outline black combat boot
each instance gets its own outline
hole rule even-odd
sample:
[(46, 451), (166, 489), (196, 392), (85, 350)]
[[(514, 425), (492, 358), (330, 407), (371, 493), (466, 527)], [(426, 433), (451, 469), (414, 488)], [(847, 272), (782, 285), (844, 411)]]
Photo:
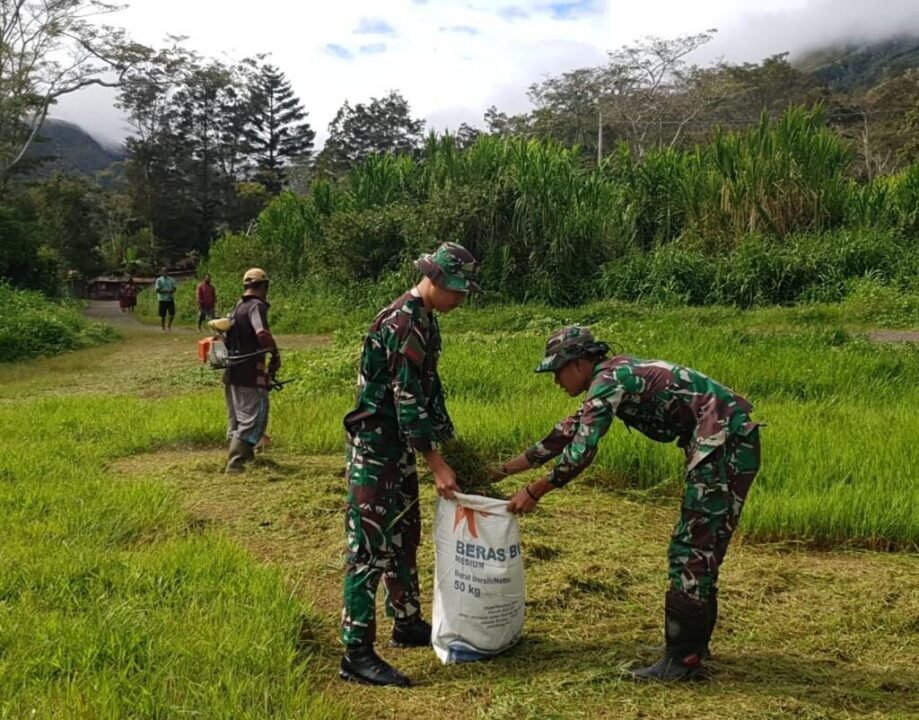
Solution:
[[(711, 636), (717, 623), (718, 611), (718, 602), (717, 595), (718, 591), (716, 587), (711, 592), (708, 602), (708, 633), (704, 648), (700, 654), (701, 659), (704, 660), (711, 658), (710, 643)], [(657, 650), (663, 653), (666, 649), (666, 645), (662, 646), (657, 646)]]
[(395, 620), (393, 631), (391, 645), (395, 647), (423, 647), (431, 645), (432, 626), (423, 620), (419, 612), (407, 618), (400, 618)]
[(410, 685), (410, 679), (392, 667), (375, 653), (372, 645), (350, 645), (347, 649), (341, 661), (339, 674), (342, 679), (371, 685), (384, 686), (398, 686), (405, 687)]
[(662, 658), (652, 665), (632, 672), (633, 679), (640, 680), (679, 681), (688, 680), (696, 676), (701, 668), (702, 657), (710, 632), (710, 610), (707, 602), (697, 600), (683, 592), (671, 588), (667, 593), (665, 601), (665, 635), (666, 645)]

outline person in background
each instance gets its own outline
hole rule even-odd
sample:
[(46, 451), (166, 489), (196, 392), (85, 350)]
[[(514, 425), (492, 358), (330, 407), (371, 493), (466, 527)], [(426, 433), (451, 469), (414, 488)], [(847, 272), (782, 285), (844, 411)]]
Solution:
[(133, 278), (129, 276), (128, 281), (125, 286), (126, 301), (126, 305), (128, 312), (133, 312), (137, 304), (137, 288), (134, 283)]
[(163, 331), (171, 330), (175, 314), (175, 306), (174, 297), (177, 287), (175, 280), (169, 276), (167, 267), (161, 267), (160, 276), (156, 279), (154, 288), (157, 294), (158, 304), (158, 313), (161, 320), (161, 327)]
[[(227, 405), (229, 447), (226, 473), (242, 473), (246, 465), (253, 460), (255, 448), (263, 437), (268, 424), (269, 406), (269, 388), (281, 365), (281, 356), (269, 327), (267, 297), (270, 279), (262, 269), (253, 268), (245, 272), (243, 279), (244, 292), (233, 311), (233, 321), (227, 336), (227, 345), (230, 352), (230, 364), (224, 375), (226, 407)], [(266, 362), (267, 354), (271, 355), (270, 361)]]
[(130, 290), (127, 282), (120, 284), (117, 297), (120, 309), (122, 313), (127, 312), (129, 302), (128, 298)]
[(206, 273), (201, 283), (197, 286), (196, 293), (196, 300), (199, 311), (197, 327), (200, 332), (203, 323), (207, 320), (214, 319), (216, 306), (216, 290), (211, 281), (211, 275)]

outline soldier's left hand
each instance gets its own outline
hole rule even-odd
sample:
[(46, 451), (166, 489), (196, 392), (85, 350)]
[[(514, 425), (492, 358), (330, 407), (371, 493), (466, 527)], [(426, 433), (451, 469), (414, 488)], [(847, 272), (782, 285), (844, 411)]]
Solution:
[(531, 496), (527, 491), (527, 485), (518, 490), (510, 500), (507, 506), (507, 510), (512, 513), (521, 514), (531, 512), (536, 509), (538, 503)]

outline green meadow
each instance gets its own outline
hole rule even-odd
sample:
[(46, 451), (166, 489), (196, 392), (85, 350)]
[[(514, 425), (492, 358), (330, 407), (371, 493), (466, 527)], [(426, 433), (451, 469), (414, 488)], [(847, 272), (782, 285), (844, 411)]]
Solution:
[[(614, 424), (592, 469), (521, 522), (529, 577), (526, 639), (490, 664), (443, 668), (427, 650), (380, 651), (417, 681), (410, 691), (377, 691), (336, 680), (344, 492), (341, 417), (351, 403), (361, 331), (371, 313), (357, 307), (333, 335), (281, 335), (285, 376), (300, 379), (272, 397), (271, 446), (241, 479), (223, 476), (225, 418), (219, 379), (195, 362), (196, 333), (178, 327), (172, 335), (127, 320), (118, 324), (123, 340), (46, 359), (0, 366), (0, 512), (5, 521), (0, 563), (0, 717), (397, 717), (582, 718), (607, 717), (913, 717), (919, 709), (914, 636), (919, 626), (919, 445), (913, 411), (919, 401), (919, 346), (872, 341), (869, 330), (880, 325), (909, 327), (909, 314), (875, 302), (744, 311), (726, 308), (668, 309), (604, 302), (568, 310), (529, 305), (462, 309), (442, 319), (445, 347), (441, 368), (458, 432), (476, 450), (497, 462), (538, 439), (577, 404), (545, 377), (532, 374), (547, 335), (563, 323), (581, 322), (627, 353), (681, 362), (703, 370), (750, 398), (763, 429), (764, 461), (722, 575), (723, 619), (716, 635), (708, 682), (681, 688), (635, 686), (626, 679), (627, 668), (652, 660), (661, 634), (666, 544), (678, 507), (681, 455)], [(419, 559), (425, 600), (430, 601), (433, 561), (428, 541)], [(434, 491), (426, 479), (421, 493), (427, 535)], [(518, 483), (513, 478), (494, 487), (509, 495)]]

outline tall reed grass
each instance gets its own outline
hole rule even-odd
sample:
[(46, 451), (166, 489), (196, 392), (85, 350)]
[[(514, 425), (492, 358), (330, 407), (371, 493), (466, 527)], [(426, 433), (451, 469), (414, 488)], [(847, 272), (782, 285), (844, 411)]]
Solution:
[[(677, 276), (697, 275), (696, 285), (705, 286), (719, 265), (736, 265), (752, 252), (764, 255), (763, 262), (748, 263), (746, 283), (757, 285), (764, 264), (813, 264), (832, 284), (880, 269), (870, 263), (827, 265), (837, 243), (851, 244), (850, 237), (880, 237), (895, 243), (905, 259), (902, 267), (882, 267), (884, 277), (911, 274), (919, 212), (919, 166), (861, 185), (851, 176), (852, 148), (827, 125), (821, 109), (792, 108), (776, 121), (764, 116), (758, 127), (738, 132), (717, 132), (710, 144), (687, 150), (653, 150), (637, 158), (622, 146), (597, 165), (578, 150), (551, 142), (483, 136), (470, 148), (460, 151), (451, 136), (430, 137), (419, 156), (373, 156), (338, 183), (319, 179), (306, 197), (283, 194), (262, 213), (254, 235), (225, 237), (211, 248), (209, 269), (216, 274), (243, 272), (245, 262), (266, 266), (276, 277), (294, 282), (363, 286), (391, 274), (407, 275), (413, 258), (444, 240), (459, 241), (481, 259), (484, 284), (494, 299), (542, 301), (565, 306), (604, 296), (626, 297), (613, 289), (605, 268), (613, 264), (632, 268), (662, 263)], [(811, 278), (804, 284), (792, 280), (780, 288), (768, 285), (711, 293), (688, 301), (773, 303), (813, 296)], [(678, 297), (682, 294), (654, 272), (645, 275), (663, 296)]]

